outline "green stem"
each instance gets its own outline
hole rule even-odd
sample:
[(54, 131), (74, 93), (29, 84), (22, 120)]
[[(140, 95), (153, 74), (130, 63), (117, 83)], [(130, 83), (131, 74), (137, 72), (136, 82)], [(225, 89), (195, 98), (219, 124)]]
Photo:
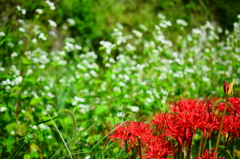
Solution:
[[(220, 141), (222, 128), (223, 127), (224, 119), (226, 115), (227, 107), (228, 105), (232, 106), (228, 101), (228, 100), (225, 101), (224, 99), (225, 104), (226, 102), (224, 109), (223, 115), (222, 116), (222, 120), (221, 121), (219, 130), (217, 139), (216, 144), (215, 150), (216, 154), (214, 158), (215, 159), (217, 158), (217, 155)], [(215, 104), (214, 106), (216, 106), (216, 103), (222, 102), (224, 100), (218, 100)]]
[(141, 159), (142, 159), (142, 155), (141, 142), (139, 137), (137, 137), (139, 150), (140, 158)]

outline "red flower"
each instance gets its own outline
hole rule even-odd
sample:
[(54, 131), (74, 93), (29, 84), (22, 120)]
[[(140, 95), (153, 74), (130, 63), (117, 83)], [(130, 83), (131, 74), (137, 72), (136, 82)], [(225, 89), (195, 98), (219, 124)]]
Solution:
[(142, 143), (143, 142), (149, 138), (149, 136), (152, 136), (151, 130), (152, 130), (151, 126), (142, 122), (138, 122), (130, 121), (131, 122), (126, 122), (120, 126), (119, 124), (115, 125), (116, 130), (111, 134), (110, 133), (109, 138), (115, 139), (113, 140), (116, 141), (116, 139), (120, 139), (120, 148), (122, 148), (123, 141), (128, 141), (128, 144), (132, 146), (133, 147), (138, 144), (138, 139), (141, 139)]
[[(194, 159), (215, 159), (216, 154), (216, 150), (215, 152), (214, 149), (215, 148), (212, 149), (208, 151), (209, 150), (204, 151), (204, 153), (202, 157), (197, 157)], [(225, 157), (219, 157), (221, 158), (216, 158), (219, 159), (225, 159)], [(211, 153), (211, 151), (214, 151), (214, 152)]]
[(152, 136), (152, 137), (148, 139), (150, 140), (146, 142), (145, 155), (144, 154), (143, 158), (151, 159), (153, 158), (164, 159), (171, 155), (173, 153), (173, 149), (172, 144), (170, 141), (165, 138), (161, 136)]

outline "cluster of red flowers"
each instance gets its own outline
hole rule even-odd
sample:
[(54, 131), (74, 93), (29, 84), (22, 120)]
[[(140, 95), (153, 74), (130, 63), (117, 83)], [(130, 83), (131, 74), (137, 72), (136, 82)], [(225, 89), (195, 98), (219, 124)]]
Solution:
[[(132, 121), (126, 122), (121, 125), (117, 124), (114, 131), (108, 136), (115, 141), (120, 140), (120, 149), (125, 144), (128, 150), (135, 149), (140, 158), (166, 158), (171, 156), (175, 156), (184, 150), (189, 155), (196, 153), (192, 152), (191, 151), (194, 135), (202, 133), (202, 138), (211, 138), (213, 133), (220, 130), (223, 135), (237, 139), (240, 135), (240, 98), (233, 98), (227, 99), (196, 100), (190, 99), (189, 100), (183, 99), (170, 105), (170, 112), (160, 113), (154, 116), (153, 119), (145, 123), (143, 122), (136, 122)], [(217, 152), (210, 153), (211, 151), (205, 150), (200, 155), (196, 154), (196, 159), (203, 159), (214, 158)], [(222, 114), (227, 103), (227, 111), (223, 121), (222, 129), (220, 129), (220, 125), (222, 122)]]

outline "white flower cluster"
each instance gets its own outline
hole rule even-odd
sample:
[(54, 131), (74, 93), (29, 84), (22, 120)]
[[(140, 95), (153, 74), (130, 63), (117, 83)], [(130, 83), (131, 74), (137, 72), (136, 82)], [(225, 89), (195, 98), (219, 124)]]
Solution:
[(55, 10), (55, 6), (54, 3), (48, 0), (45, 1), (50, 8), (51, 10)]
[(26, 13), (26, 9), (22, 9), (21, 6), (18, 5), (17, 8), (18, 11), (22, 13), (21, 14), (25, 15)]

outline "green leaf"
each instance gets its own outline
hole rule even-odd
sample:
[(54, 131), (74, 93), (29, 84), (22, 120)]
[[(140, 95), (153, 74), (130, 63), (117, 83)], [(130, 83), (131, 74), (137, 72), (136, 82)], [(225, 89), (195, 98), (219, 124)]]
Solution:
[(42, 102), (43, 101), (39, 98), (33, 97), (35, 98), (32, 98), (31, 102), (30, 100), (30, 105), (34, 105), (38, 104)]

